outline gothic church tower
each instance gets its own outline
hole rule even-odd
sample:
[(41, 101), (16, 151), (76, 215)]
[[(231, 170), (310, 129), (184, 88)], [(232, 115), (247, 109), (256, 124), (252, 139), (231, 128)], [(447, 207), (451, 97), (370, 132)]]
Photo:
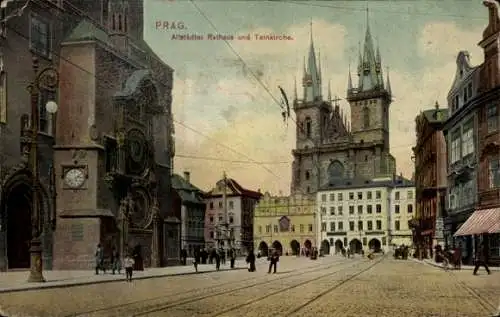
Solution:
[(375, 51), (369, 24), (367, 10), (367, 25), (364, 42), (363, 53), (359, 52), (359, 58), (357, 70), (358, 80), (358, 86), (354, 89), (350, 71), (348, 77), (347, 100), (349, 102), (351, 110), (351, 126), (354, 142), (367, 142), (375, 144), (383, 151), (389, 152), (389, 108), (392, 101), (391, 94), (391, 87), (388, 73), (386, 83), (384, 84), (381, 59), (379, 47)]

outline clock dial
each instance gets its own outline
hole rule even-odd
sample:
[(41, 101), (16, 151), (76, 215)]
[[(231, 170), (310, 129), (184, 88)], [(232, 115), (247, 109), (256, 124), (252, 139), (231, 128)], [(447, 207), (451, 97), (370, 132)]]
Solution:
[(78, 188), (82, 186), (85, 181), (85, 174), (83, 170), (79, 168), (73, 168), (66, 172), (65, 177), (65, 181), (68, 186), (72, 188)]
[(127, 148), (127, 155), (128, 157), (127, 162), (128, 170), (133, 174), (140, 174), (146, 169), (148, 161), (149, 150), (148, 143), (143, 133), (136, 129), (128, 131), (126, 140)]

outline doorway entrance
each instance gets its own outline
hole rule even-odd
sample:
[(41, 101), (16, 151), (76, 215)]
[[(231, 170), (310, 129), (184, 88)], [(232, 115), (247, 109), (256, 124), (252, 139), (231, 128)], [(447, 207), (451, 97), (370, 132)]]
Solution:
[(30, 252), (29, 254), (32, 230), (31, 220), (32, 200), (32, 191), (31, 186), (25, 183), (16, 184), (8, 193), (5, 199), (4, 211), (7, 218), (7, 247), (8, 269), (26, 269), (30, 267)]

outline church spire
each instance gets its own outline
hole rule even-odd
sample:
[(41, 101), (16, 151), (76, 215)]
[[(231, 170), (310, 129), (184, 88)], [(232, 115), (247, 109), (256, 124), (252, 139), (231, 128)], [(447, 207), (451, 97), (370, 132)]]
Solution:
[(304, 80), (304, 100), (310, 102), (321, 98), (321, 87), (320, 72), (318, 68), (313, 38), (312, 29), (312, 21), (311, 19), (310, 28), (310, 43), (308, 56), (307, 63), (307, 67), (305, 71)]
[(374, 49), (374, 45), (373, 40), (371, 33), (369, 21), (369, 10), (367, 7), (366, 12), (366, 28), (363, 51), (361, 72), (359, 79), (358, 87), (359, 91), (366, 91), (376, 89), (383, 89), (383, 80), (381, 80), (380, 74), (381, 70), (378, 61), (380, 60), (380, 56), (379, 51)]

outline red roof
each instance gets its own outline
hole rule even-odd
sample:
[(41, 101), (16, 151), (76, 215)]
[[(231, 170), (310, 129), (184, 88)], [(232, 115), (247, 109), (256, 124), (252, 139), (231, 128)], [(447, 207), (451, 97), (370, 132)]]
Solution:
[[(255, 191), (249, 190), (244, 188), (237, 182), (233, 179), (231, 178), (227, 178), (227, 185), (230, 190), (237, 195), (242, 196), (258, 199), (259, 199), (263, 196), (262, 193)], [(220, 194), (213, 194), (214, 188), (207, 193), (207, 196), (220, 196)]]

